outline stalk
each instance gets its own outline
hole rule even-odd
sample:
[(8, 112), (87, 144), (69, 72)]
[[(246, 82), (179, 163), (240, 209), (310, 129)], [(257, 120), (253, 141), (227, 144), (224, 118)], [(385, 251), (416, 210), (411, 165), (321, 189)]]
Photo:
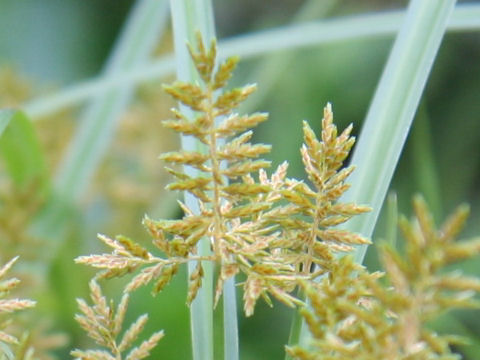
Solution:
[(239, 342), (238, 329), (237, 306), (236, 298), (235, 277), (232, 277), (224, 282), (223, 297), (223, 316), (224, 338), (224, 360), (239, 360)]
[[(246, 104), (250, 108), (256, 107), (269, 92), (282, 72), (286, 70), (296, 54), (288, 53), (280, 56), (264, 59), (260, 65), (256, 68), (255, 77), (260, 85), (260, 90), (256, 96)], [(318, 17), (323, 17), (337, 4), (337, 0), (328, 0), (320, 3), (314, 0), (310, 0), (303, 5), (293, 18), (293, 23), (300, 23), (304, 21), (310, 21)], [(298, 344), (301, 335), (303, 318), (297, 308), (292, 314), (289, 336), (287, 345), (292, 346)], [(300, 300), (306, 301), (306, 297), (303, 291), (299, 290), (297, 295)], [(304, 271), (309, 271), (311, 265), (304, 264)], [(294, 360), (287, 352), (285, 358), (287, 360)], [(312, 231), (319, 225), (313, 224)], [(312, 241), (314, 241), (314, 236), (312, 233)], [(308, 251), (311, 252), (311, 247)]]
[[(304, 323), (303, 318), (300, 313), (298, 309), (294, 309), (293, 312), (292, 319), (288, 341), (287, 345), (290, 346), (297, 345), (301, 341), (301, 335), (305, 336), (303, 328), (304, 328)], [(303, 291), (299, 290), (298, 293), (298, 298), (303, 301), (306, 301), (306, 297)], [(288, 353), (285, 356), (285, 360), (294, 360)]]
[[(195, 83), (199, 81), (199, 77), (187, 51), (187, 43), (195, 44), (195, 31), (200, 32), (204, 41), (208, 47), (215, 35), (212, 4), (210, 0), (171, 0), (172, 24), (173, 24), (177, 78), (182, 81)], [(190, 314), (193, 360), (209, 360), (214, 359), (213, 306), (213, 265), (207, 261), (204, 265), (204, 276), (201, 287), (195, 299), (190, 306)], [(193, 151), (199, 151), (203, 153), (208, 153), (209, 149), (191, 137), (181, 136), (182, 150)], [(204, 238), (199, 241), (198, 252), (200, 256), (211, 254), (209, 239)], [(186, 205), (195, 212), (199, 212), (197, 200), (190, 194), (186, 192), (185, 197)], [(226, 335), (225, 344), (225, 357), (229, 359), (238, 359), (238, 348), (234, 355), (227, 355), (230, 350), (226, 346), (231, 343), (227, 340), (227, 326), (225, 326)], [(192, 119), (195, 114), (189, 109), (182, 106), (181, 111)], [(186, 166), (185, 173), (190, 176), (194, 176), (199, 171)], [(234, 321), (230, 318), (228, 319), (234, 323), (230, 324), (236, 338), (236, 316)], [(188, 269), (189, 275), (195, 270), (195, 264), (189, 263)], [(230, 311), (230, 304), (224, 304), (225, 311)], [(236, 315), (236, 305), (234, 311)], [(226, 297), (224, 294), (224, 302)]]

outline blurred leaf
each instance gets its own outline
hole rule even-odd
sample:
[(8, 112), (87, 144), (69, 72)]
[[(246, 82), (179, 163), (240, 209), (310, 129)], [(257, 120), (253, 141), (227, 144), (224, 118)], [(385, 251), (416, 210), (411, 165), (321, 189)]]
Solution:
[[(404, 11), (390, 11), (377, 14), (364, 14), (356, 16), (348, 16), (325, 20), (284, 26), (264, 31), (259, 31), (219, 41), (219, 53), (222, 59), (236, 54), (244, 59), (261, 56), (283, 50), (292, 50), (317, 46), (323, 44), (337, 43), (352, 40), (393, 36), (401, 26)], [(55, 94), (31, 101), (25, 107), (27, 113), (35, 118), (44, 116), (104, 93), (116, 87), (147, 82), (173, 73), (175, 69), (175, 61), (172, 55), (167, 55), (141, 67), (135, 67), (126, 71), (110, 76), (102, 76), (82, 82), (64, 89)], [(474, 4), (461, 4), (456, 7), (448, 25), (448, 30), (456, 32), (478, 30), (480, 26), (480, 5)]]
[[(132, 83), (124, 86), (111, 89), (92, 101), (83, 113), (77, 130), (60, 167), (56, 180), (56, 191), (62, 196), (75, 201), (81, 197), (87, 188), (91, 178), (98, 167), (112, 139), (120, 116), (125, 110), (131, 99), (134, 88)], [(110, 76), (144, 64), (150, 55), (166, 23), (168, 11), (168, 4), (166, 0), (141, 0), (136, 3), (105, 67), (104, 74)]]
[[(298, 53), (292, 52), (278, 54), (274, 56), (264, 57), (257, 65), (246, 83), (255, 83), (259, 86), (255, 96), (249, 98), (243, 107), (245, 112), (250, 112), (258, 108), (258, 105), (263, 101), (267, 94), (271, 93), (274, 86), (278, 84), (284, 73), (289, 71), (289, 68), (298, 55)], [(299, 10), (292, 16), (291, 23), (296, 24), (324, 18), (337, 4), (338, 0), (325, 0), (320, 2), (316, 0), (310, 0), (305, 2)], [(316, 31), (315, 35), (320, 35)]]
[(439, 318), (434, 320), (431, 324), (434, 329), (440, 333), (454, 333), (467, 339), (469, 343), (467, 345), (457, 346), (466, 359), (477, 359), (478, 354), (480, 354), (480, 338), (474, 329), (470, 329), (458, 319), (458, 317), (451, 313), (445, 313)]
[[(123, 86), (110, 89), (91, 102), (82, 115), (79, 125), (64, 157), (57, 175), (54, 194), (32, 226), (33, 232), (41, 237), (48, 236), (60, 239), (67, 227), (66, 223), (72, 217), (73, 204), (83, 196), (106, 151), (115, 131), (117, 120), (130, 102), (134, 88), (133, 84), (123, 84)], [(152, 51), (166, 23), (168, 4), (166, 0), (139, 0), (133, 9), (129, 17), (106, 65), (104, 71), (107, 77), (113, 77), (122, 72), (145, 63)]]
[(48, 176), (44, 154), (36, 135), (35, 130), (29, 119), (23, 112), (16, 110), (0, 110), (0, 152), (5, 161), (7, 171), (12, 178), (16, 186), (21, 187), (29, 185), (33, 182), (37, 182), (43, 192), (47, 189), (48, 181)]
[(423, 194), (432, 211), (434, 218), (438, 220), (443, 218), (442, 205), (442, 194), (439, 182), (439, 175), (435, 158), (434, 153), (432, 130), (429, 122), (428, 113), (425, 105), (419, 107), (415, 122), (412, 128), (412, 136), (411, 134), (412, 144), (411, 159), (415, 180), (416, 190)]
[(386, 226), (386, 241), (392, 248), (396, 248), (397, 239), (398, 219), (398, 212), (397, 195), (395, 192), (391, 192), (387, 197), (386, 210), (387, 215)]

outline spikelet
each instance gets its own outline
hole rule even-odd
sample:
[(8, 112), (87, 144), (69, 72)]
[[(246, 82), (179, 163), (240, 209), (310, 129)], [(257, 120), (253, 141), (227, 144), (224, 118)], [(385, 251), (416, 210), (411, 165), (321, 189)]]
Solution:
[[(15, 278), (5, 279), (7, 274), (19, 257), (15, 257), (0, 268), (0, 314), (2, 317), (6, 317), (12, 313), (35, 306), (35, 302), (30, 300), (14, 298), (15, 299), (5, 299), (19, 284), (21, 281)], [(8, 348), (7, 344), (10, 345), (16, 345), (20, 348), (23, 344), (23, 341), (19, 340), (16, 336), (9, 334), (5, 328), (11, 323), (11, 319), (2, 319), (0, 330), (0, 341), (4, 343), (6, 348)], [(24, 351), (33, 354), (33, 349), (28, 347)]]
[[(480, 292), (480, 279), (463, 275), (457, 271), (444, 273), (444, 267), (460, 260), (476, 256), (480, 253), (479, 238), (457, 242), (455, 238), (462, 228), (468, 213), (468, 207), (464, 205), (459, 207), (440, 229), (436, 228), (425, 201), (417, 195), (413, 201), (415, 217), (411, 222), (401, 216), (399, 224), (406, 242), (406, 247), (404, 256), (388, 245), (381, 245), (380, 256), (388, 283), (383, 284), (377, 280), (383, 275), (376, 273), (370, 274), (346, 256), (335, 264), (328, 277), (323, 278), (319, 284), (307, 283), (302, 284), (311, 303), (311, 309), (303, 308), (301, 312), (314, 338), (311, 350), (296, 346), (287, 348), (287, 352), (296, 359), (344, 359), (348, 358), (363, 359), (456, 359), (450, 347), (463, 339), (450, 335), (439, 335), (426, 326), (427, 322), (450, 309), (476, 307), (480, 305), (474, 298), (475, 293)], [(330, 354), (326, 358), (321, 354)]]
[[(144, 328), (148, 320), (148, 315), (145, 314), (141, 316), (121, 335), (123, 325), (128, 305), (129, 295), (125, 293), (116, 309), (112, 301), (108, 302), (96, 281), (92, 280), (90, 283), (90, 294), (93, 305), (89, 306), (83, 299), (77, 299), (78, 306), (82, 314), (77, 314), (75, 318), (80, 325), (91, 339), (106, 350), (87, 350), (85, 351), (77, 349), (72, 351), (71, 355), (78, 359), (87, 360), (102, 360), (106, 359), (113, 360), (120, 359), (139, 360), (147, 357), (163, 336), (163, 331), (155, 332), (149, 339), (144, 341), (137, 347), (133, 347), (137, 339)], [(125, 352), (130, 349), (129, 353), (123, 357)]]
[[(34, 307), (37, 303), (31, 300), (15, 298), (7, 298), (10, 293), (16, 289), (20, 283), (20, 279), (14, 278), (4, 279), (19, 257), (17, 256), (0, 268), (0, 317), (0, 341), (3, 345), (0, 351), (0, 359), (8, 351), (14, 350), (15, 358), (24, 360), (43, 359), (47, 360), (53, 359), (51, 354), (53, 350), (63, 347), (68, 343), (68, 336), (62, 333), (52, 332), (51, 323), (47, 320), (29, 312), (29, 317), (15, 317), (15, 312)], [(11, 359), (8, 355), (6, 358)]]
[(304, 143), (301, 149), (301, 154), (305, 169), (312, 186), (296, 181), (290, 181), (290, 188), (281, 192), (289, 202), (290, 212), (306, 215), (309, 220), (292, 222), (285, 224), (287, 230), (285, 235), (297, 240), (298, 244), (294, 247), (299, 250), (299, 258), (303, 272), (307, 274), (311, 269), (312, 264), (328, 272), (335, 261), (334, 253), (350, 251), (354, 245), (370, 243), (368, 239), (350, 232), (332, 228), (347, 221), (354, 216), (367, 212), (370, 208), (350, 203), (346, 204), (337, 202), (339, 198), (350, 186), (344, 182), (354, 169), (352, 165), (341, 170), (341, 168), (355, 141), (350, 135), (353, 126), (349, 126), (338, 136), (337, 129), (333, 122), (332, 106), (328, 103), (324, 110), (322, 125), (321, 140), (318, 140), (315, 134), (307, 122), (303, 122)]

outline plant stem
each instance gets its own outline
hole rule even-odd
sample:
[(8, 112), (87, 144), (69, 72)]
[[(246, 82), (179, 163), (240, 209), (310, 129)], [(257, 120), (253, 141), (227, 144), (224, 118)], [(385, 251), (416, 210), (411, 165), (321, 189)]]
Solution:
[[(289, 53), (281, 56), (264, 59), (260, 66), (256, 68), (255, 78), (258, 82), (260, 86), (260, 93), (247, 103), (247, 107), (255, 107), (259, 104), (275, 83), (281, 73), (287, 69), (289, 64), (294, 58), (294, 53)], [(321, 3), (315, 0), (310, 0), (303, 5), (293, 18), (293, 23), (297, 22), (310, 21), (315, 18), (319, 17), (323, 17), (337, 4), (337, 0), (328, 0)], [(290, 331), (287, 345), (292, 346), (297, 345), (300, 340), (303, 324), (303, 318), (298, 309), (294, 309), (292, 317)], [(310, 243), (308, 246), (309, 257), (312, 253), (312, 248), (316, 237), (315, 230), (318, 226), (318, 217), (315, 217), (315, 221), (312, 227), (312, 233), (310, 237)], [(303, 264), (303, 270), (306, 275), (309, 272), (311, 267), (311, 261)], [(299, 290), (298, 293), (299, 300), (306, 301), (306, 297), (303, 291)], [(293, 360), (293, 358), (286, 352), (285, 360)]]
[(224, 360), (239, 360), (239, 344), (237, 310), (235, 282), (235, 278), (234, 276), (225, 281), (223, 292), (223, 315), (224, 337)]
[[(195, 32), (199, 31), (203, 40), (208, 46), (215, 35), (212, 4), (210, 0), (170, 0), (173, 24), (177, 76), (180, 81), (195, 83), (200, 83), (200, 79), (192, 62), (186, 44), (195, 44)], [(190, 313), (193, 360), (214, 360), (213, 327), (213, 265), (209, 262), (203, 264), (204, 270), (204, 276), (201, 287), (195, 299), (190, 306)], [(195, 141), (192, 137), (182, 136), (182, 149), (188, 151), (197, 151), (208, 154), (209, 149), (198, 141)], [(205, 238), (199, 240), (198, 251), (199, 256), (211, 254), (209, 239)], [(198, 203), (193, 195), (186, 193), (185, 198), (186, 205), (195, 212), (199, 212)], [(195, 114), (188, 108), (181, 106), (181, 111), (192, 120)], [(186, 166), (185, 173), (193, 177), (198, 174), (198, 170)], [(190, 275), (195, 269), (194, 265), (189, 263), (188, 270)]]
[[(305, 339), (302, 340), (302, 334), (303, 334), (302, 330), (304, 327), (304, 323), (303, 318), (298, 309), (293, 309), (293, 313), (288, 342), (288, 346), (293, 346), (299, 344), (301, 340), (305, 342)], [(299, 290), (298, 294), (298, 298), (303, 301), (306, 301), (306, 297), (303, 291)], [(288, 354), (286, 353), (285, 360), (295, 360)]]

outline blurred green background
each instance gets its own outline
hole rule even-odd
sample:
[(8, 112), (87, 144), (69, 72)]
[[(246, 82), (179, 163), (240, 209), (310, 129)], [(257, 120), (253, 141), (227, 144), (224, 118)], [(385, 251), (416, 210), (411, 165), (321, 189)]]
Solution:
[[(123, 115), (108, 151), (85, 196), (68, 213), (67, 226), (60, 241), (45, 238), (31, 240), (28, 234), (12, 243), (11, 236), (24, 231), (40, 207), (30, 206), (34, 189), (12, 189), (4, 175), (0, 176), (0, 215), (12, 222), (12, 210), (20, 218), (18, 228), (0, 229), (1, 263), (14, 251), (22, 255), (32, 242), (50, 256), (48, 266), (38, 267), (43, 260), (30, 253), (18, 270), (26, 283), (22, 293), (39, 301), (37, 315), (42, 327), (38, 343), (59, 340), (45, 335), (62, 333), (68, 335), (68, 345), (51, 352), (61, 359), (67, 359), (69, 350), (76, 347), (85, 348), (92, 345), (72, 318), (76, 310), (75, 297), (88, 297), (87, 286), (91, 270), (73, 263), (73, 257), (105, 250), (95, 237), (98, 232), (113, 235), (123, 233), (146, 245), (149, 240), (140, 223), (145, 212), (151, 217), (180, 216), (174, 197), (163, 190), (168, 179), (156, 155), (177, 145), (175, 135), (162, 129), (160, 121), (168, 117), (168, 108), (173, 104), (161, 90), (161, 81), (151, 81), (137, 88), (132, 104)], [(480, 51), (479, 32), (447, 33), (442, 44), (391, 186), (391, 191), (398, 194), (400, 212), (410, 214), (410, 198), (417, 192), (423, 193), (432, 208), (438, 224), (459, 203), (468, 202), (473, 209), (464, 236), (480, 235)], [(298, 150), (301, 144), (301, 121), (307, 119), (318, 131), (323, 107), (328, 102), (332, 103), (337, 125), (342, 129), (352, 122), (358, 134), (393, 40), (391, 35), (268, 54), (264, 57), (246, 60), (241, 63), (233, 83), (258, 81), (259, 100), (245, 106), (250, 110), (270, 112), (270, 121), (257, 128), (256, 141), (273, 144), (271, 156), (274, 167), (286, 159), (290, 164), (290, 176), (304, 178)], [(0, 103), (1, 107), (20, 106), (27, 101), (99, 74), (106, 59), (133, 4), (126, 0), (79, 1), (71, 0), (0, 0)], [(188, 308), (184, 305), (186, 275), (184, 271), (156, 298), (151, 298), (148, 287), (135, 293), (130, 305), (127, 323), (148, 310), (151, 317), (144, 335), (163, 328), (166, 333), (152, 359), (190, 359)], [(245, 33), (289, 24), (307, 2), (298, 0), (219, 0), (214, 2), (217, 35), (221, 39)], [(242, 360), (283, 358), (283, 344), (287, 341), (291, 311), (280, 304), (271, 309), (261, 303), (251, 319), (240, 316), (241, 356)], [(50, 172), (54, 174), (77, 125), (80, 106), (37, 120), (35, 125), (45, 150)], [(478, 359), (480, 352), (480, 311), (457, 312), (435, 323), (439, 331), (457, 331), (472, 338), (472, 346), (459, 349), (470, 360)], [(331, 1), (317, 14), (311, 11), (303, 19), (354, 15), (403, 8), (407, 1), (359, 0), (355, 1)], [(172, 51), (171, 32), (169, 28), (156, 46), (155, 57)], [(106, 292), (118, 300), (125, 279), (106, 283)], [(473, 261), (462, 265), (464, 272), (480, 275), (480, 261)], [(372, 269), (378, 268), (374, 245), (368, 251), (366, 264)], [(373, 239), (384, 237), (382, 214)], [(28, 278), (35, 269), (41, 269), (33, 279)]]

